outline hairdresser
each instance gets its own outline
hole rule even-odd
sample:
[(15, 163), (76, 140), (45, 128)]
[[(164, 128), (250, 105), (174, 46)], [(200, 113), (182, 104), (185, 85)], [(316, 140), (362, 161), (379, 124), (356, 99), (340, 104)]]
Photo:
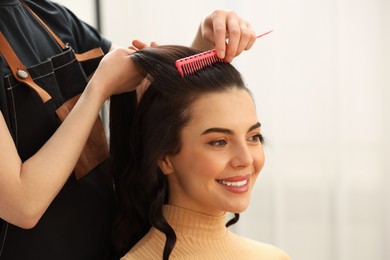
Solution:
[[(0, 210), (0, 259), (112, 259), (111, 224), (114, 212), (113, 189), (111, 177), (107, 172), (108, 145), (99, 114), (102, 105), (111, 95), (135, 90), (142, 80), (129, 56), (134, 50), (114, 47), (111, 42), (101, 36), (96, 30), (79, 19), (70, 11), (59, 4), (46, 0), (0, 0)], [(192, 46), (204, 50), (216, 47), (219, 57), (229, 61), (253, 44), (255, 37), (250, 25), (232, 12), (216, 11), (206, 16), (201, 23)], [(137, 48), (144, 48), (146, 44), (136, 41), (132, 44)], [(228, 46), (224, 43), (229, 37)]]

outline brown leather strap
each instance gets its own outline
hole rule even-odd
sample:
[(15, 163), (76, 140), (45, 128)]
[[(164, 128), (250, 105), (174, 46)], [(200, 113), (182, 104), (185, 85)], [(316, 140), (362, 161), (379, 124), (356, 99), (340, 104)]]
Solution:
[(104, 53), (100, 47), (99, 48), (95, 48), (83, 53), (79, 54), (75, 53), (75, 56), (78, 61), (81, 62), (92, 59), (104, 56)]
[[(82, 152), (74, 170), (77, 181), (86, 175), (93, 169), (107, 159), (109, 154), (109, 148), (103, 125), (99, 116), (97, 118)], [(56, 111), (57, 116), (60, 121), (63, 122), (73, 108), (77, 102), (81, 94), (80, 94), (68, 100), (60, 107)]]
[[(98, 47), (81, 54), (75, 54), (77, 60), (81, 62), (92, 59), (97, 58), (104, 56), (104, 53), (100, 47)], [(25, 1), (20, 0), (20, 1), (26, 8), (41, 24), (49, 33), (61, 48), (64, 49), (67, 47), (61, 39), (46, 25), (44, 21), (39, 18), (24, 2)]]
[(51, 96), (43, 89), (35, 83), (29, 74), (25, 67), (19, 59), (6, 39), (0, 30), (0, 52), (3, 56), (10, 68), (16, 80), (27, 85), (35, 91), (39, 95), (43, 102), (46, 102), (51, 99)]

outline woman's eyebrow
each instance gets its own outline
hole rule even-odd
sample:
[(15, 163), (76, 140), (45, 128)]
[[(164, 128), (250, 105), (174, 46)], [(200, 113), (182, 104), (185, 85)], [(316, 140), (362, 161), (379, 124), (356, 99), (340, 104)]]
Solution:
[(220, 133), (233, 134), (233, 131), (229, 129), (223, 128), (210, 128), (206, 130), (200, 135), (203, 135), (214, 132)]
[(260, 128), (261, 127), (261, 123), (259, 122), (258, 122), (252, 126), (248, 129), (248, 133), (249, 132), (257, 128)]
[[(217, 128), (210, 128), (204, 131), (201, 135), (205, 135), (206, 134), (215, 132), (220, 133), (230, 134), (230, 135), (234, 133), (232, 130), (225, 128), (215, 127)], [(248, 133), (249, 132), (257, 128), (261, 127), (261, 126), (260, 122), (258, 122), (252, 126), (248, 129)]]

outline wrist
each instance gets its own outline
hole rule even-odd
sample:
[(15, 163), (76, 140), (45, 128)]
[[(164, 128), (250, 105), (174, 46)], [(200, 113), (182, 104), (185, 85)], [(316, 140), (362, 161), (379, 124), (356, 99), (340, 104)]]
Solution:
[(90, 80), (87, 85), (82, 95), (84, 98), (95, 102), (99, 107), (103, 105), (104, 102), (108, 99), (110, 95), (104, 91), (104, 86), (93, 80)]

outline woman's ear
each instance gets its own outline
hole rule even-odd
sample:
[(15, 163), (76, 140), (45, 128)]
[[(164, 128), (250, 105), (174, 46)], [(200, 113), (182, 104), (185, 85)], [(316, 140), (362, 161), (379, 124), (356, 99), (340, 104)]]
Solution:
[(157, 163), (162, 172), (166, 175), (168, 175), (172, 173), (174, 171), (173, 168), (170, 158), (168, 155), (165, 155), (163, 158), (158, 160)]

